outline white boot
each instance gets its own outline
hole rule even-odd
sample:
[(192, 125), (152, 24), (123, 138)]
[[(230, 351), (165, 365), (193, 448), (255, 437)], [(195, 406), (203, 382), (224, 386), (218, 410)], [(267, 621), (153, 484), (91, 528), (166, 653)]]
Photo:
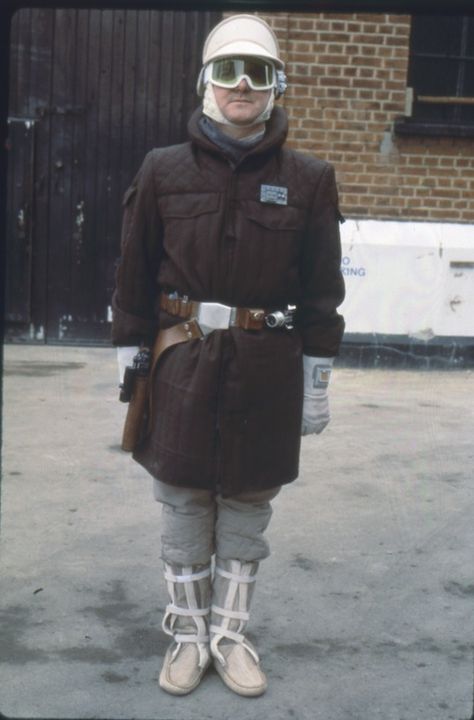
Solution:
[(258, 562), (244, 562), (237, 560), (225, 560), (217, 559), (213, 587), (213, 598), (211, 622), (211, 654), (214, 660), (214, 666), (226, 685), (237, 694), (245, 696), (259, 696), (267, 689), (267, 680), (260, 666), (258, 654), (253, 646), (243, 633), (249, 619), (249, 609), (255, 583)]
[(167, 692), (177, 695), (184, 695), (195, 689), (200, 682), (210, 663), (209, 640), (208, 626), (211, 566), (182, 566), (165, 564), (165, 577), (171, 601), (167, 606), (162, 625), (164, 632), (174, 638), (166, 653), (159, 679), (160, 686)]

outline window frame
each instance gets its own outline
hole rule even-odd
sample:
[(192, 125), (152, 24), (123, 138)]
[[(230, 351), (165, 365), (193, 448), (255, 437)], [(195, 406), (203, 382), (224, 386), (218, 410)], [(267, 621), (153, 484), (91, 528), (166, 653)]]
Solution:
[[(463, 94), (465, 85), (466, 71), (470, 64), (474, 73), (474, 55), (469, 55), (467, 45), (469, 31), (474, 32), (474, 28), (469, 26), (470, 21), (474, 25), (474, 18), (468, 15), (462, 15), (459, 42), (459, 51), (455, 53), (449, 52), (446, 45), (437, 52), (430, 52), (414, 47), (414, 22), (422, 22), (426, 19), (426, 15), (412, 16), (412, 31), (410, 35), (408, 76), (405, 116), (395, 119), (395, 132), (399, 134), (474, 137), (474, 119), (471, 121), (460, 118), (461, 108), (467, 105), (474, 107), (474, 96)], [(443, 95), (428, 94), (422, 91), (418, 94), (413, 82), (417, 59), (426, 60), (426, 58), (450, 63), (457, 62), (455, 94)], [(451, 110), (451, 119), (443, 119), (420, 117), (420, 109), (428, 105), (439, 106), (449, 106)], [(442, 18), (438, 15), (433, 17), (439, 22)]]

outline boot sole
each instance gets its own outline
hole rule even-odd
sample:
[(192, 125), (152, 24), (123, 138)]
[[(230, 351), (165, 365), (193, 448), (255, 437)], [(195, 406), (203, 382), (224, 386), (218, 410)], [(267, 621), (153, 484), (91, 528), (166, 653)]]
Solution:
[(159, 680), (159, 684), (162, 689), (170, 694), (178, 696), (183, 695), (189, 694), (198, 687), (202, 679), (203, 675), (192, 685), (184, 688), (177, 686), (173, 685), (165, 678), (160, 675)]

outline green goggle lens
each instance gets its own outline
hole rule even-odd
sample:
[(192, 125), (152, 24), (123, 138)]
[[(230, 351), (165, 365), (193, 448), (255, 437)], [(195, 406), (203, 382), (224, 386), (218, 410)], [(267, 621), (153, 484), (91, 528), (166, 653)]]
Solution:
[(263, 60), (252, 58), (225, 58), (212, 62), (211, 81), (218, 85), (231, 88), (236, 87), (244, 76), (249, 80), (250, 87), (255, 90), (259, 90), (270, 89), (274, 84), (274, 68), (272, 64)]

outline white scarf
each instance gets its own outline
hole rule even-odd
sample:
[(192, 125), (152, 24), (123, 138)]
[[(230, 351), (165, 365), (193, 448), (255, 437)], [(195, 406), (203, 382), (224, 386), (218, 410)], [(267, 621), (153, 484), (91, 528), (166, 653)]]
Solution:
[(267, 105), (260, 115), (251, 122), (245, 125), (234, 123), (228, 120), (223, 114), (219, 108), (216, 100), (213, 86), (211, 82), (207, 82), (205, 88), (203, 99), (203, 114), (215, 121), (219, 123), (235, 127), (250, 127), (265, 122), (269, 119), (274, 106), (275, 94), (274, 88), (272, 90)]

